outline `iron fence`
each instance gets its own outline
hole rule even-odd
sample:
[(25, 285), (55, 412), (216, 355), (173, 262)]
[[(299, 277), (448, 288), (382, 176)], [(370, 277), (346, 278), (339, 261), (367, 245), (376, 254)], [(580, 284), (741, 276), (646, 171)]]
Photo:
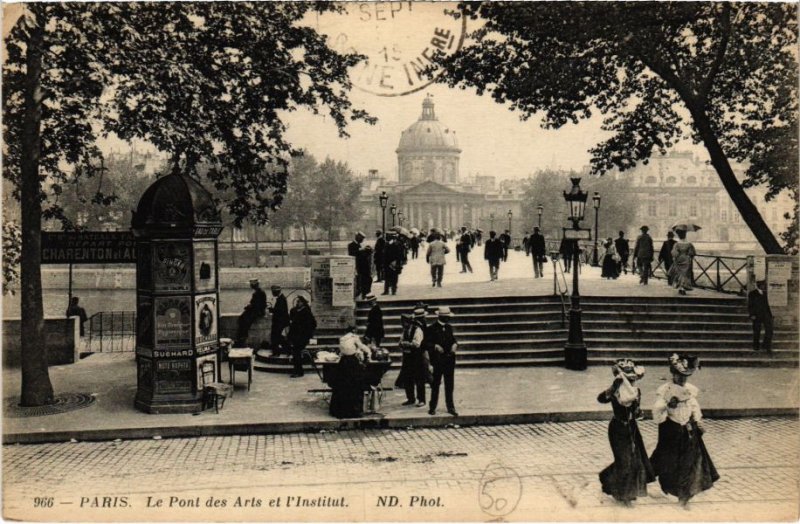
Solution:
[(92, 315), (89, 319), (89, 327), (86, 339), (86, 352), (130, 352), (135, 351), (136, 311), (103, 311)]
[[(720, 292), (744, 295), (747, 291), (748, 283), (751, 279), (754, 265), (751, 257), (718, 256), (697, 254), (693, 261), (692, 274), (693, 286), (700, 288), (714, 290)], [(652, 278), (668, 279), (668, 271), (660, 260), (652, 269)]]

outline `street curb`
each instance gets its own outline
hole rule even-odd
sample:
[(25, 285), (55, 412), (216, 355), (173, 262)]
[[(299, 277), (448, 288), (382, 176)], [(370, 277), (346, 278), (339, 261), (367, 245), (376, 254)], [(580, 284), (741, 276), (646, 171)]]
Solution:
[[(357, 419), (264, 423), (237, 423), (217, 425), (196, 425), (137, 428), (124, 428), (101, 430), (60, 431), (27, 433), (11, 433), (3, 435), (3, 445), (57, 443), (76, 441), (108, 441), (118, 439), (127, 440), (161, 438), (190, 438), (216, 436), (298, 433), (376, 429), (444, 428), (457, 426), (500, 425), (586, 421), (602, 421), (611, 419), (611, 410), (604, 411), (546, 412), (499, 414), (484, 415), (444, 416), (385, 417), (381, 415), (367, 416)], [(711, 419), (766, 417), (783, 417), (800, 418), (800, 408), (721, 408), (704, 410), (704, 417)], [(645, 418), (651, 418), (649, 410), (644, 410)]]

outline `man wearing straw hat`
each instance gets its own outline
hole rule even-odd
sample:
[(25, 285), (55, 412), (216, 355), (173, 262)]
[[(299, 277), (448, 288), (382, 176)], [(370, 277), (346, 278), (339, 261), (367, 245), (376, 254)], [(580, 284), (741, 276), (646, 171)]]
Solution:
[(431, 388), (431, 397), (429, 411), (429, 415), (435, 415), (438, 402), (440, 384), (444, 378), (445, 394), (445, 399), (448, 413), (454, 416), (459, 416), (455, 409), (453, 397), (454, 383), (455, 358), (458, 345), (453, 333), (450, 321), (452, 314), (449, 307), (443, 306), (438, 308), (438, 316), (437, 321), (430, 325), (427, 329), (424, 336), (424, 343), (429, 353), (433, 371), (433, 382)]
[(253, 290), (250, 302), (244, 309), (243, 313), (239, 316), (237, 326), (237, 334), (235, 343), (237, 347), (242, 347), (246, 343), (250, 327), (257, 318), (265, 316), (267, 308), (267, 299), (264, 291), (260, 287), (258, 279), (249, 279), (250, 286)]
[(648, 234), (649, 228), (645, 225), (640, 228), (642, 234), (637, 238), (633, 253), (640, 271), (640, 284), (647, 285), (651, 270), (651, 264), (654, 257), (654, 250), (652, 237)]

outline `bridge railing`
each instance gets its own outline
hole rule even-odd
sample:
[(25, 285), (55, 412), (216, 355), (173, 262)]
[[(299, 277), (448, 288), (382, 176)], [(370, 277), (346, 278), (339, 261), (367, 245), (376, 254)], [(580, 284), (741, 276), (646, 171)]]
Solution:
[[(747, 291), (748, 284), (753, 278), (753, 271), (754, 265), (752, 256), (742, 257), (706, 255), (698, 254), (693, 259), (692, 275), (693, 285), (699, 288), (714, 290), (720, 292), (744, 295)], [(667, 271), (662, 262), (658, 262), (652, 269), (653, 278), (668, 279)]]

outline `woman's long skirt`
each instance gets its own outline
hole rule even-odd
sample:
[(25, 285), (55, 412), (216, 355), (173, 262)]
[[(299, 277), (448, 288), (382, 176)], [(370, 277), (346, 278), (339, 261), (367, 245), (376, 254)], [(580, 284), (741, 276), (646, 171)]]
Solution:
[(672, 282), (674, 287), (679, 289), (681, 288), (687, 290), (692, 289), (693, 285), (692, 270), (692, 258), (684, 255), (679, 255), (675, 260), (673, 264), (670, 268), (670, 272), (672, 277)]
[(655, 480), (654, 472), (647, 455), (636, 421), (631, 421), (627, 424), (615, 419), (611, 420), (608, 430), (609, 439), (615, 461), (599, 474), (603, 492), (621, 501), (629, 501), (634, 500), (639, 496), (647, 496), (646, 484)]
[(617, 263), (614, 259), (612, 255), (604, 255), (602, 262), (602, 272), (601, 276), (604, 278), (617, 278), (619, 275), (617, 271), (618, 270)]
[(364, 367), (356, 356), (342, 356), (336, 368), (336, 376), (331, 385), (332, 393), (330, 401), (330, 415), (339, 418), (353, 418), (363, 416), (363, 407), (365, 374)]
[(720, 478), (708, 453), (696, 424), (692, 422), (684, 426), (668, 419), (659, 425), (658, 444), (650, 459), (663, 491), (686, 500), (699, 493), (712, 487), (714, 482)]

